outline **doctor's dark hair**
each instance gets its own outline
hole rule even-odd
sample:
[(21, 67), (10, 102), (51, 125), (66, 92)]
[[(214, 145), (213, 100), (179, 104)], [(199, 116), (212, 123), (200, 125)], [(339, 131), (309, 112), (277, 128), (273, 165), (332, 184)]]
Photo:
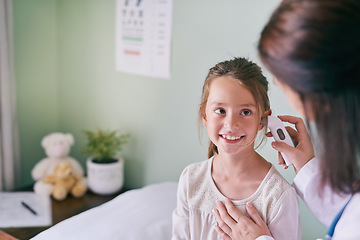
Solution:
[(315, 121), (317, 136), (320, 140), (320, 157), (322, 164), (322, 184), (329, 183), (334, 190), (342, 192), (354, 192), (360, 189), (352, 187), (354, 183), (360, 176), (359, 160), (360, 152), (360, 33), (360, 0), (284, 0), (274, 12), (262, 32), (258, 46), (259, 55), (264, 64), (281, 83), (287, 85), (301, 97), (307, 119), (311, 115)]
[[(207, 102), (211, 85), (214, 79), (221, 77), (228, 77), (236, 80), (251, 92), (257, 104), (256, 108), (260, 116), (259, 117), (263, 116), (265, 111), (270, 109), (270, 104), (268, 96), (268, 81), (262, 73), (261, 68), (256, 64), (244, 58), (236, 58), (226, 61), (220, 62), (210, 69), (203, 86), (202, 93), (201, 102), (199, 106), (199, 110), (198, 114), (199, 120), (199, 129), (201, 129), (202, 124), (202, 120), (205, 115), (206, 107)], [(213, 156), (218, 153), (216, 145), (210, 141), (208, 152), (208, 156), (209, 158)]]

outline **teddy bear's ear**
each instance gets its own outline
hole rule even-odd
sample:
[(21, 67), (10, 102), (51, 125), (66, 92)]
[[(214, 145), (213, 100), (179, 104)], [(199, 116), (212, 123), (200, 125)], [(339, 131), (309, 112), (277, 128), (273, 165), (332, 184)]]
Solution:
[(69, 134), (65, 134), (66, 139), (70, 146), (72, 146), (74, 143), (74, 138), (72, 134), (68, 133)]
[(44, 137), (43, 138), (41, 142), (41, 146), (44, 148), (48, 145), (49, 139), (49, 135), (48, 135)]

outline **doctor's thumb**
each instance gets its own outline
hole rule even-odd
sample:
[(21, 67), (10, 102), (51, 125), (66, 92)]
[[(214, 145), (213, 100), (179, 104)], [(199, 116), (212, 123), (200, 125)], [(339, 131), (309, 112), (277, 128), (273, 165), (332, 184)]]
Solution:
[(271, 145), (274, 149), (280, 152), (282, 152), (289, 156), (290, 157), (294, 151), (295, 148), (290, 146), (287, 144), (283, 142), (275, 142), (277, 141), (273, 142), (272, 141)]

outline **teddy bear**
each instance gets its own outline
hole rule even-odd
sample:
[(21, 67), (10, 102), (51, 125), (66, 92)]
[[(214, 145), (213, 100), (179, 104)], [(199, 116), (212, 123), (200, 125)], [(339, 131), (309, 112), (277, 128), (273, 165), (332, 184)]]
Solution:
[[(31, 173), (32, 177), (35, 182), (34, 187), (34, 192), (38, 194), (51, 195), (53, 187), (54, 185), (43, 182), (44, 178), (54, 173), (55, 167), (60, 163), (66, 161), (70, 163), (72, 167), (75, 174), (81, 177), (84, 177), (84, 170), (78, 161), (67, 155), (69, 155), (71, 147), (74, 143), (74, 139), (72, 134), (66, 133), (54, 132), (42, 138), (41, 145), (45, 151), (47, 157), (39, 161), (33, 168)], [(83, 181), (83, 183), (86, 188), (86, 181)]]
[(42, 180), (46, 184), (50, 184), (53, 186), (51, 196), (52, 194), (53, 198), (60, 201), (65, 199), (70, 192), (74, 197), (80, 197), (84, 195), (86, 191), (86, 186), (84, 183), (84, 178), (76, 174), (70, 162), (68, 161), (61, 161), (55, 168), (53, 174), (47, 176)]

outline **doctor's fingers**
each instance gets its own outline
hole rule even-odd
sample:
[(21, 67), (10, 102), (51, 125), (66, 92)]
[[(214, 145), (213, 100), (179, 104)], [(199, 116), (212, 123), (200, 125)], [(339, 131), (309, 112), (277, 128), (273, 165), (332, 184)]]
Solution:
[(295, 126), (296, 130), (289, 127), (286, 127), (286, 128), (293, 140), (297, 148), (301, 150), (303, 150), (313, 152), (313, 147), (312, 143), (311, 138), (306, 128), (304, 121), (300, 118), (288, 116), (284, 116), (285, 121), (287, 119), (291, 123), (295, 124)]
[(299, 142), (299, 132), (291, 127), (290, 126), (286, 126), (285, 128), (289, 134), (295, 146), (297, 146)]
[(295, 125), (296, 130), (298, 131), (300, 135), (304, 135), (302, 134), (308, 135), (308, 133), (304, 122), (302, 118), (298, 117), (296, 117), (288, 115), (281, 115), (283, 116), (278, 116), (282, 121), (290, 123)]
[[(314, 156), (314, 151), (312, 143), (310, 136), (309, 136), (306, 131), (304, 134), (301, 134), (294, 129), (290, 127), (287, 126), (286, 129), (291, 137), (295, 146), (295, 150), (293, 146), (288, 146), (281, 147), (283, 149), (280, 151), (284, 152), (289, 155), (294, 154), (299, 155), (299, 154), (303, 155), (308, 158), (308, 160), (312, 159)], [(281, 148), (279, 144), (278, 148)]]
[(283, 157), (281, 153), (281, 152), (278, 151), (278, 165), (282, 165), (283, 168), (286, 169), (289, 167), (287, 166)]
[(288, 131), (290, 136), (292, 137), (297, 149), (307, 152), (311, 155), (314, 155), (314, 152), (312, 143), (311, 138), (307, 130), (304, 122), (302, 118), (290, 116), (279, 116), (280, 119), (286, 122), (287, 122), (291, 123), (296, 125), (295, 126), (296, 130), (289, 127), (286, 127), (287, 131)]

